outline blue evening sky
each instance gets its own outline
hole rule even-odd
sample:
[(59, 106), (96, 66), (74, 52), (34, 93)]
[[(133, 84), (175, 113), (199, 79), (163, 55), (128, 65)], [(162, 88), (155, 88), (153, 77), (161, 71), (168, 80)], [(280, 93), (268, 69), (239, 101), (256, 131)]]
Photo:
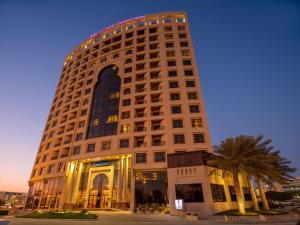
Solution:
[(271, 138), (276, 149), (280, 149), (283, 155), (291, 159), (294, 166), (300, 169), (300, 153), (298, 140), (300, 133), (300, 1), (242, 0), (238, 1), (220, 0), (168, 0), (126, 0), (103, 1), (91, 0), (51, 0), (46, 1), (32, 0), (0, 0), (0, 161), (0, 190), (27, 191), (27, 183), (60, 73), (64, 59), (76, 45), (100, 29), (122, 20), (142, 15), (167, 11), (187, 11), (194, 44), (211, 135), (213, 144), (217, 144), (223, 138), (240, 134), (264, 134), (266, 138)]

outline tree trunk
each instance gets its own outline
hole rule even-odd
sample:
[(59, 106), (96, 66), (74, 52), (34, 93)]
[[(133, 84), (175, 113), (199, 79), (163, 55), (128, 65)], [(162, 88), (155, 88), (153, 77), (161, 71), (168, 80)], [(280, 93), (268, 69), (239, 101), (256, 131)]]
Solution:
[(252, 201), (254, 209), (254, 210), (259, 211), (260, 209), (258, 205), (258, 201), (257, 200), (255, 191), (253, 186), (252, 181), (250, 176), (246, 175), (247, 180), (250, 191)]
[(243, 215), (245, 214), (245, 208), (243, 195), (239, 180), (238, 173), (239, 172), (233, 172), (233, 178), (235, 189), (237, 200), (238, 205), (239, 213)]
[(263, 206), (265, 210), (270, 210), (267, 199), (266, 200), (265, 192), (262, 181), (263, 180), (257, 179), (256, 180), (258, 187), (259, 191)]

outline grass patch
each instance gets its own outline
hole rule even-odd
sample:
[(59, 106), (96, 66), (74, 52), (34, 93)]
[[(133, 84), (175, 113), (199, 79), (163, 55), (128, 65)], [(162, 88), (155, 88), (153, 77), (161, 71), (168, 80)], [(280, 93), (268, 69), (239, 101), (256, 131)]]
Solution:
[(283, 215), (288, 213), (286, 211), (276, 210), (272, 210), (268, 211), (264, 210), (256, 211), (252, 209), (246, 209), (246, 214), (244, 215), (240, 214), (238, 210), (239, 209), (233, 209), (224, 211), (214, 214), (214, 215), (218, 215), (235, 216), (249, 216), (266, 215)]
[(20, 216), (17, 216), (17, 218), (35, 218), (60, 219), (96, 219), (97, 217), (97, 215), (89, 213), (77, 212), (34, 212)]

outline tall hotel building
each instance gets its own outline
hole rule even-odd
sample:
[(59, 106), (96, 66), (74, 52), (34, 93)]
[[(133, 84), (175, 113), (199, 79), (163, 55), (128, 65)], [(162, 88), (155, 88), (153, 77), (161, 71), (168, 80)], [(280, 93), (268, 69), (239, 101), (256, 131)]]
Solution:
[(183, 11), (142, 16), (126, 20), (110, 26), (94, 34), (74, 49), (65, 60), (29, 182), (30, 187), (26, 207), (43, 209), (60, 208), (114, 208), (132, 210), (147, 204), (159, 204), (170, 208), (172, 214), (180, 214), (184, 212), (197, 212), (204, 215), (231, 208), (237, 204), (230, 200), (230, 187), (219, 174), (211, 174), (210, 167), (206, 166), (205, 155), (212, 151), (204, 105), (187, 17)]

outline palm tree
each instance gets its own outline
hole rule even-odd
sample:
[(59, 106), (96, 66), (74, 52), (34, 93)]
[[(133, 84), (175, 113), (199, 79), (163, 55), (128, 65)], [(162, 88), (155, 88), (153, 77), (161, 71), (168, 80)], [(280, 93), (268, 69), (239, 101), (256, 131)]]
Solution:
[(248, 161), (245, 167), (246, 173), (250, 176), (254, 177), (258, 187), (263, 206), (265, 210), (269, 210), (269, 207), (267, 199), (265, 195), (265, 191), (263, 183), (272, 181), (270, 182), (284, 183), (288, 181), (292, 178), (291, 173), (295, 172), (295, 168), (289, 167), (290, 161), (280, 155), (280, 151), (274, 151), (272, 144), (271, 146), (272, 141), (270, 139), (264, 140), (262, 135), (255, 136), (257, 137), (252, 137), (254, 146), (253, 147), (253, 151), (256, 155), (257, 159), (254, 162)]
[(211, 159), (209, 162), (211, 165), (223, 170), (232, 174), (237, 200), (239, 212), (241, 214), (245, 214), (245, 207), (243, 194), (239, 179), (239, 175), (246, 174), (246, 169), (245, 165), (248, 165), (249, 162), (254, 162), (257, 158), (253, 146), (253, 137), (249, 136), (241, 135), (234, 138), (231, 137), (224, 140), (218, 145), (213, 147), (216, 155), (212, 155)]

